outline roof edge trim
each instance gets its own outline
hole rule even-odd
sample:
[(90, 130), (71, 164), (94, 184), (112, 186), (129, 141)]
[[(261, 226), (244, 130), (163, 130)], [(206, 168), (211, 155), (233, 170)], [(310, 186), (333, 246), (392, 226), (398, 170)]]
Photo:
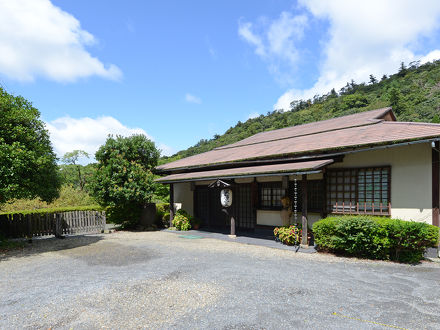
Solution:
[(207, 181), (221, 179), (225, 179), (248, 178), (258, 177), (271, 176), (278, 176), (295, 175), (310, 174), (314, 174), (321, 173), (323, 170), (309, 170), (311, 171), (291, 172), (276, 172), (270, 173), (254, 174), (250, 174), (230, 176), (216, 176), (200, 178), (193, 179), (171, 180), (161, 181), (161, 178), (154, 181), (164, 184), (177, 183), (189, 182), (202, 181)]

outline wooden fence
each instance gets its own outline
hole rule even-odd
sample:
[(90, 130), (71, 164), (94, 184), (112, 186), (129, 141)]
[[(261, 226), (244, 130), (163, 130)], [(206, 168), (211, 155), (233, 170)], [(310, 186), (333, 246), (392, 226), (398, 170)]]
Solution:
[(0, 233), (9, 238), (15, 238), (41, 236), (51, 235), (60, 236), (64, 234), (100, 233), (105, 229), (106, 219), (105, 212), (97, 211), (70, 211), (66, 212), (41, 214), (16, 214), (0, 215)]

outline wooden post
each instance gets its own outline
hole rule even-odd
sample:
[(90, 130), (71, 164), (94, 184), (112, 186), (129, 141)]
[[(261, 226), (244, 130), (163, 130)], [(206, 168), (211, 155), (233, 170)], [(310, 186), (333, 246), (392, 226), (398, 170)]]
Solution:
[(302, 233), (301, 246), (305, 248), (309, 247), (308, 246), (308, 222), (307, 215), (308, 217), (307, 210), (307, 175), (303, 173), (302, 178), (302, 229)]
[(27, 225), (27, 238), (31, 239), (33, 235), (32, 221), (34, 220), (34, 219), (32, 214), (28, 214), (26, 215)]
[(169, 226), (172, 227), (172, 221), (174, 218), (174, 186), (171, 182), (170, 187), (170, 203), (169, 207), (170, 213)]
[(102, 211), (101, 214), (101, 222), (102, 220), (101, 225), (102, 226), (101, 229), (102, 227), (101, 232), (103, 233), (105, 232), (106, 224), (106, 215), (105, 211)]
[(440, 223), (439, 220), (439, 206), (440, 202), (439, 189), (440, 189), (439, 184), (440, 184), (439, 179), (439, 159), (440, 161), (439, 152), (439, 143), (437, 140), (433, 149), (432, 147), (432, 224), (438, 227)]
[(232, 215), (231, 213), (231, 224), (230, 235), (231, 237), (235, 237), (236, 236), (235, 227), (235, 219)]
[(288, 196), (288, 190), (289, 180), (289, 176), (283, 176), (282, 179), (282, 187), (284, 194), (284, 196)]
[(55, 216), (55, 237), (57, 238), (61, 238), (63, 233), (62, 230), (62, 222), (61, 215), (60, 213), (56, 213)]

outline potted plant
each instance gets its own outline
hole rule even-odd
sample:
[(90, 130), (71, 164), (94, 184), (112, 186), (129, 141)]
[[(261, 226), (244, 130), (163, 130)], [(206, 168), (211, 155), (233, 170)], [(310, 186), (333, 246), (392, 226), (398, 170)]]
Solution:
[(199, 229), (201, 224), (201, 220), (199, 218), (195, 217), (191, 217), (191, 219), (190, 220), (192, 229), (197, 230)]

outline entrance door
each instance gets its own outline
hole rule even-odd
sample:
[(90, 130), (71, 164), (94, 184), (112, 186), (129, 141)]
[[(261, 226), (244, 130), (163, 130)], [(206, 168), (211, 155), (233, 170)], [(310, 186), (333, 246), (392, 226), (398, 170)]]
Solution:
[[(220, 188), (209, 188), (206, 186), (196, 186), (195, 195), (195, 213), (202, 221), (204, 226), (214, 229), (224, 230), (228, 231), (230, 227), (230, 220), (226, 214), (222, 211), (222, 207), (220, 201)], [(251, 230), (255, 229), (256, 221), (256, 206), (254, 202), (252, 184), (241, 184), (233, 186), (233, 194), (232, 211), (236, 221), (236, 226), (238, 230)]]
[(233, 201), (234, 207), (234, 213), (236, 220), (237, 228), (241, 230), (252, 230), (255, 228), (256, 220), (256, 207), (253, 202), (252, 193), (252, 184), (239, 184), (234, 191)]
[(225, 229), (228, 224), (228, 220), (226, 214), (222, 211), (222, 207), (220, 201), (220, 189), (216, 188), (209, 188), (206, 186), (196, 186), (195, 193), (195, 215), (202, 220), (202, 225), (209, 228), (214, 229)]

